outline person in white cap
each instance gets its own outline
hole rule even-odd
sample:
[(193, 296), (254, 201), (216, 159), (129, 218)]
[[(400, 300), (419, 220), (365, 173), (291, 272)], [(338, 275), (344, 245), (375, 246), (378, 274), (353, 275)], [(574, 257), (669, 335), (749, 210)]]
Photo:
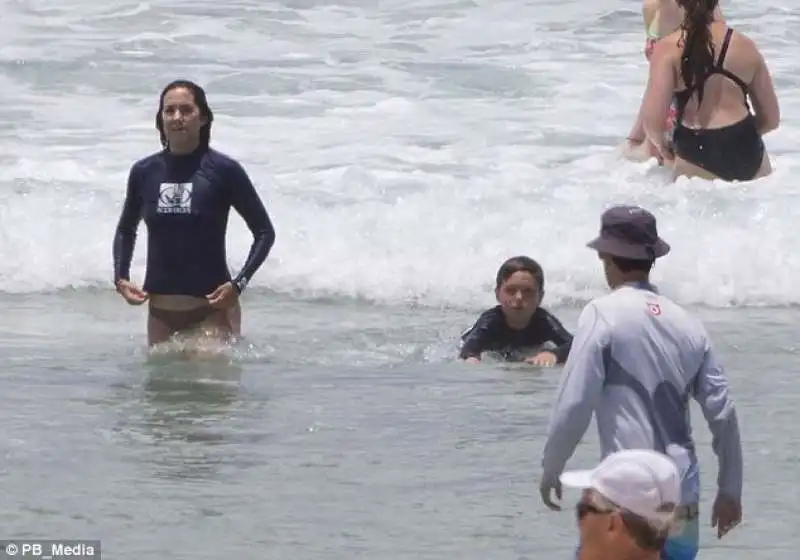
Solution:
[(743, 467), (739, 425), (726, 374), (700, 321), (662, 294), (649, 282), (649, 273), (656, 259), (667, 254), (671, 247), (658, 235), (655, 216), (639, 206), (615, 206), (602, 213), (600, 235), (588, 244), (600, 257), (611, 292), (588, 303), (581, 315), (551, 415), (542, 458), (541, 496), (548, 508), (559, 509), (551, 499), (553, 489), (560, 496), (559, 476), (589, 426), (593, 413), (596, 417), (602, 456), (624, 449), (652, 449), (670, 455), (681, 472), (682, 490), (678, 517), (682, 519), (681, 532), (671, 535), (662, 551), (664, 560), (694, 560), (699, 550), (698, 504), (700, 499), (700, 470), (690, 424), (689, 403), (692, 397), (700, 406), (713, 436), (713, 449), (719, 460), (719, 475), (711, 519), (719, 539), (740, 523)]
[(677, 510), (681, 497), (681, 479), (677, 466), (668, 456), (651, 450), (624, 450), (609, 455), (593, 470), (565, 472), (560, 477), (561, 485), (582, 490), (582, 495), (576, 506), (580, 536), (578, 560), (624, 559), (629, 560), (658, 560), (663, 546), (677, 519)]

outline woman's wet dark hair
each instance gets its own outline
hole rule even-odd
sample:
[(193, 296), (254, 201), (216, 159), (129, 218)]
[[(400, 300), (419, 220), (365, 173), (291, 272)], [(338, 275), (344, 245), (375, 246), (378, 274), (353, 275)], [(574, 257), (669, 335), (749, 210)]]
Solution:
[(159, 131), (161, 144), (165, 148), (169, 147), (163, 124), (163, 118), (162, 114), (164, 106), (164, 99), (167, 93), (172, 90), (178, 88), (184, 88), (190, 91), (201, 114), (207, 119), (207, 123), (200, 129), (200, 146), (204, 148), (208, 148), (210, 143), (210, 137), (213, 120), (213, 113), (208, 104), (206, 94), (203, 88), (194, 82), (187, 80), (175, 80), (166, 86), (162, 91), (160, 96), (159, 105), (155, 120), (156, 129)]
[(702, 104), (704, 84), (715, 61), (715, 51), (711, 34), (709, 27), (718, 4), (718, 0), (677, 0), (679, 5), (685, 10), (684, 20), (681, 26), (683, 33), (683, 49), (681, 61), (681, 76), (687, 88), (697, 87), (698, 105)]
[(526, 256), (515, 256), (505, 261), (498, 270), (496, 280), (496, 289), (499, 289), (514, 273), (522, 271), (527, 272), (533, 276), (537, 283), (540, 294), (544, 293), (544, 275), (542, 267), (534, 260)]

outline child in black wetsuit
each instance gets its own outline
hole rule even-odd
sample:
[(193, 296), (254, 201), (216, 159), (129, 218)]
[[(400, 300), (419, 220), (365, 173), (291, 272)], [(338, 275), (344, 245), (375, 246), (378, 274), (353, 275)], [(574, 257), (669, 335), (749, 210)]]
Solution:
[[(483, 352), (488, 351), (497, 353), (507, 360), (518, 361), (522, 360), (538, 365), (551, 365), (565, 362), (571, 346), (572, 336), (554, 316), (540, 306), (544, 293), (544, 271), (537, 262), (527, 256), (515, 256), (503, 263), (497, 273), (495, 293), (499, 305), (482, 313), (474, 325), (462, 334), (460, 358), (469, 362), (478, 362)], [(526, 359), (520, 354), (523, 350), (540, 346), (549, 341), (556, 345), (555, 349), (542, 351)]]

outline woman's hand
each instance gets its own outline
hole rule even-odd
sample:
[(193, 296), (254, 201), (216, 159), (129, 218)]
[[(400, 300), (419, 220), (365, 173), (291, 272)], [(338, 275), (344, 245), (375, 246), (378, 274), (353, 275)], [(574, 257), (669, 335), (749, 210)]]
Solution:
[(133, 283), (127, 280), (121, 279), (116, 282), (116, 291), (131, 305), (140, 305), (149, 299), (149, 294), (148, 294)]
[(238, 294), (231, 281), (228, 281), (218, 287), (211, 293), (206, 296), (211, 306), (216, 309), (226, 309), (234, 306), (238, 299)]

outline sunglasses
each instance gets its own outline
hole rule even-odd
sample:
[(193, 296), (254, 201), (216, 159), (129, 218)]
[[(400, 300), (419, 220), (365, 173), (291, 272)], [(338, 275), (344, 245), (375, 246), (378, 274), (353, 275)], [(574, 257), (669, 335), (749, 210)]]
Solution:
[(584, 519), (587, 515), (592, 514), (597, 514), (595, 515), (612, 513), (611, 510), (601, 508), (591, 503), (582, 501), (576, 505), (576, 513), (579, 521), (580, 520)]

